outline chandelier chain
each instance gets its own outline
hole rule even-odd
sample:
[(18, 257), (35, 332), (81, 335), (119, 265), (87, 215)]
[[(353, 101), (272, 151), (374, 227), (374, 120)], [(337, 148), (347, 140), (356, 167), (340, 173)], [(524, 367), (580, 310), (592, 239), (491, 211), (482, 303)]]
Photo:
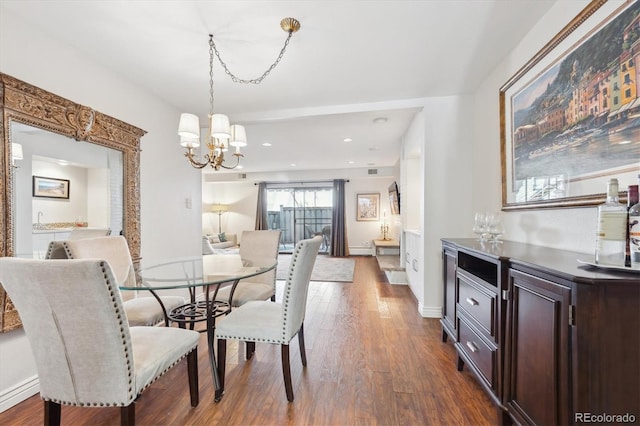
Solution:
[(288, 36), (277, 58), (271, 66), (258, 78), (248, 80), (239, 78), (232, 73), (229, 69), (226, 63), (222, 59), (213, 39), (213, 36), (210, 36), (210, 46), (214, 51), (216, 56), (223, 67), (227, 75), (229, 75), (233, 82), (237, 83), (250, 84), (258, 84), (262, 82), (279, 63), (284, 55), (287, 48), (290, 40), (293, 34), (293, 31), (288, 31)]
[(209, 116), (211, 117), (213, 114), (214, 98), (213, 75), (214, 51), (213, 53), (214, 46), (213, 41), (213, 37), (214, 36), (210, 35), (209, 46), (209, 60), (210, 58), (209, 64), (210, 70), (209, 74), (210, 108)]

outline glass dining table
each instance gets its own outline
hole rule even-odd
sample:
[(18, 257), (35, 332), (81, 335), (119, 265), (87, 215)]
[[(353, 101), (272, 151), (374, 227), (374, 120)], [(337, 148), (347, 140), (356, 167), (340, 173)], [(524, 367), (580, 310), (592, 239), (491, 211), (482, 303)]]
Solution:
[[(230, 312), (234, 293), (241, 280), (265, 273), (276, 268), (277, 264), (276, 259), (245, 259), (236, 254), (213, 254), (176, 259), (142, 268), (137, 286), (120, 286), (120, 290), (149, 291), (158, 301), (165, 311), (167, 322), (175, 322), (181, 327), (194, 329), (197, 322), (205, 322), (207, 337), (210, 367), (215, 390), (215, 401), (220, 402), (222, 394), (214, 350), (215, 324), (216, 318), (226, 315)], [(167, 312), (161, 302), (157, 291), (187, 289), (189, 294), (189, 302)], [(217, 300), (218, 290), (231, 285), (228, 300)]]

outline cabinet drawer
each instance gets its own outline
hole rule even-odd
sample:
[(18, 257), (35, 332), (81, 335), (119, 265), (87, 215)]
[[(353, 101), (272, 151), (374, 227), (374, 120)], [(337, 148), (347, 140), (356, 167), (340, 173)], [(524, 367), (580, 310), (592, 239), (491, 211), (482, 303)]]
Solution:
[(496, 355), (496, 350), (488, 346), (470, 327), (464, 320), (458, 318), (459, 336), (458, 349), (463, 351), (467, 358), (469, 358), (483, 377), (482, 377), (489, 385), (493, 389), (495, 389), (494, 376), (494, 370)]
[(495, 325), (494, 317), (496, 298), (496, 294), (486, 294), (479, 289), (480, 285), (475, 283), (468, 277), (463, 274), (459, 274), (458, 302), (459, 306), (469, 314), (487, 334), (495, 339)]

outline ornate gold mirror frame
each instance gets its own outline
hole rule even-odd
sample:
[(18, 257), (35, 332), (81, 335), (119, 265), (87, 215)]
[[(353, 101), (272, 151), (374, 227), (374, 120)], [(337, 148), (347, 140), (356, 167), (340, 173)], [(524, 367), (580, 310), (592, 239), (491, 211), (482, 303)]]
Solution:
[[(0, 257), (15, 256), (15, 242), (14, 193), (10, 127), (12, 121), (36, 127), (70, 137), (78, 141), (83, 141), (122, 151), (124, 167), (123, 211), (123, 231), (128, 243), (136, 270), (140, 261), (140, 204), (139, 179), (140, 140), (145, 131), (89, 108), (66, 99), (0, 72), (0, 111), (2, 115), (0, 126), (0, 191)], [(0, 334), (21, 327), (22, 323), (11, 301), (0, 285)]]

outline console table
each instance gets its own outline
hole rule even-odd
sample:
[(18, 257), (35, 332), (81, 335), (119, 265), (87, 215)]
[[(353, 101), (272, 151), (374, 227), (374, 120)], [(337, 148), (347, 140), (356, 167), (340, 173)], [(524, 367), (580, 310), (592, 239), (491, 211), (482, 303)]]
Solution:
[[(378, 263), (379, 269), (384, 272), (387, 277), (387, 280), (392, 284), (407, 284), (405, 269), (400, 261), (400, 244), (398, 240), (373, 240), (373, 245), (374, 255)], [(395, 253), (389, 255), (387, 251), (394, 251)]]
[(376, 256), (383, 255), (381, 250), (388, 249), (393, 249), (398, 250), (398, 255), (400, 247), (399, 241), (395, 240), (373, 240), (374, 251), (374, 255)]
[(452, 340), (457, 352), (458, 371), (468, 367), (495, 403), (500, 423), (553, 425), (583, 423), (588, 416), (608, 415), (640, 418), (640, 401), (638, 383), (640, 372), (640, 274), (606, 270), (580, 265), (577, 260), (591, 257), (585, 254), (514, 242), (484, 243), (474, 239), (442, 239), (444, 296), (442, 317), (443, 341)]

